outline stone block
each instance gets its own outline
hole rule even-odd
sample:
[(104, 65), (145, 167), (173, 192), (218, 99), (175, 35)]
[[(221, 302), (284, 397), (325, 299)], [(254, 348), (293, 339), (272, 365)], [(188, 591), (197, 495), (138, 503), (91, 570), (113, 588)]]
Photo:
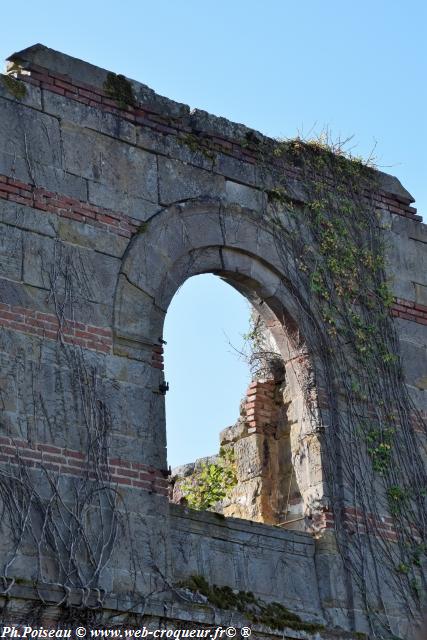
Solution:
[[(40, 88), (22, 81), (16, 81), (16, 87), (14, 82), (15, 78), (12, 76), (5, 76), (0, 74), (0, 97), (11, 101), (20, 104), (40, 110), (42, 109), (41, 98), (41, 92)], [(25, 95), (17, 97), (16, 88), (24, 88)]]
[(427, 285), (420, 284), (416, 283), (414, 283), (415, 293), (415, 301), (419, 304), (426, 306), (427, 306)]
[(390, 227), (393, 233), (405, 237), (422, 242), (427, 243), (427, 225), (396, 214), (387, 213), (390, 220)]
[(247, 135), (252, 136), (256, 136), (259, 140), (266, 139), (262, 134), (241, 124), (236, 123), (221, 117), (216, 116), (199, 109), (194, 109), (191, 113), (189, 121), (190, 126), (197, 131), (201, 131), (227, 140), (231, 139), (243, 143), (247, 142)]
[(265, 195), (260, 191), (251, 187), (227, 180), (226, 183), (226, 199), (228, 203), (235, 204), (257, 211), (260, 216), (263, 210), (263, 205), (265, 202)]
[(53, 238), (56, 236), (58, 227), (58, 219), (56, 215), (45, 212), (41, 212), (27, 206), (10, 201), (0, 200), (0, 222), (21, 230), (35, 232), (41, 235), (45, 235)]
[[(205, 148), (198, 143), (197, 139), (194, 135), (188, 134), (179, 137), (173, 134), (163, 137), (163, 143), (161, 147), (159, 142), (158, 151), (172, 159), (210, 171), (213, 171), (214, 159), (214, 155), (210, 152), (208, 148)], [(144, 142), (141, 139), (141, 144)]]
[(129, 243), (127, 238), (106, 232), (84, 223), (63, 218), (57, 219), (55, 216), (55, 220), (60, 240), (70, 244), (76, 245), (115, 257), (120, 258), (122, 257)]
[(166, 205), (192, 198), (219, 198), (225, 193), (225, 181), (223, 177), (211, 173), (183, 163), (178, 161), (159, 157), (159, 195), (161, 204)]
[(18, 180), (44, 188), (50, 191), (74, 198), (83, 201), (87, 201), (87, 187), (86, 180), (68, 173), (57, 167), (52, 167), (36, 162), (28, 164), (26, 160), (12, 153), (0, 151), (0, 173)]
[(214, 171), (222, 175), (227, 179), (234, 180), (239, 183), (248, 185), (255, 186), (256, 182), (256, 170), (254, 165), (250, 163), (242, 161), (236, 158), (221, 153), (217, 153), (215, 158)]
[(66, 97), (59, 95), (48, 90), (43, 91), (43, 107), (44, 112), (57, 117), (62, 121), (66, 121), (87, 129), (99, 132), (120, 140), (134, 144), (136, 143), (136, 127), (117, 115), (105, 111), (99, 108), (82, 104)]
[(149, 153), (111, 137), (66, 123), (62, 123), (62, 138), (65, 169), (79, 176), (107, 185), (115, 189), (157, 203), (157, 168), (155, 155)]
[(129, 359), (113, 355), (108, 355), (105, 357), (106, 377), (115, 381), (132, 382), (142, 387), (150, 387), (152, 380), (152, 367), (146, 363), (136, 362)]
[(146, 221), (154, 215), (160, 210), (159, 206), (145, 199), (131, 195), (130, 194), (110, 186), (110, 185), (90, 180), (88, 182), (89, 200), (92, 204), (124, 214), (138, 221)]
[(154, 302), (152, 297), (128, 281), (122, 274), (119, 279), (118, 296), (116, 301), (115, 320), (115, 327), (116, 333), (120, 336), (137, 342), (142, 341), (146, 341), (149, 345), (153, 342), (152, 337), (152, 330), (150, 318), (152, 309)]
[(376, 170), (376, 176), (379, 181), (380, 188), (385, 192), (394, 196), (400, 201), (406, 204), (414, 203), (414, 199), (412, 196), (402, 185), (398, 178), (389, 174)]
[(405, 375), (405, 379), (408, 384), (420, 390), (427, 391), (427, 347), (419, 346), (413, 343), (405, 340), (400, 340), (400, 347), (403, 367)]
[(133, 435), (130, 435), (114, 432), (111, 437), (111, 449), (117, 457), (128, 460), (152, 466), (156, 468), (162, 469), (166, 468), (166, 449), (162, 448), (151, 439), (144, 437), (144, 439), (137, 438)]
[(35, 118), (35, 112), (24, 105), (15, 103), (0, 98), (0, 137), (2, 141), (2, 152), (25, 159), (31, 172), (31, 166), (39, 163), (51, 166), (62, 167), (61, 140), (58, 119), (42, 113), (37, 113)]
[[(388, 241), (387, 246), (387, 270), (398, 283), (398, 287), (402, 288), (405, 280), (409, 283), (413, 282), (427, 286), (427, 253), (425, 249), (426, 244), (403, 236), (392, 233), (387, 236)], [(405, 298), (405, 296), (397, 292), (398, 297)], [(414, 300), (414, 293), (412, 297), (407, 299)]]
[(112, 303), (118, 274), (121, 262), (117, 258), (86, 249), (63, 243), (57, 243), (51, 239), (33, 234), (27, 234), (24, 241), (23, 281), (27, 284), (55, 292), (59, 297), (72, 296), (74, 303), (94, 302), (108, 304)]
[(427, 347), (427, 330), (426, 326), (413, 322), (398, 318), (394, 318), (394, 323), (398, 333), (399, 339), (423, 347)]
[(23, 247), (23, 238), (21, 230), (5, 224), (0, 224), (0, 277), (17, 281), (21, 281), (22, 275)]
[(17, 364), (16, 360), (11, 359), (9, 355), (0, 352), (0, 399), (2, 411), (9, 412), (15, 412), (17, 409), (17, 393), (16, 382), (17, 372)]
[(235, 452), (237, 478), (246, 481), (250, 479), (262, 476), (265, 470), (264, 463), (264, 452), (263, 448), (264, 440), (264, 436), (257, 433), (237, 441), (234, 448)]

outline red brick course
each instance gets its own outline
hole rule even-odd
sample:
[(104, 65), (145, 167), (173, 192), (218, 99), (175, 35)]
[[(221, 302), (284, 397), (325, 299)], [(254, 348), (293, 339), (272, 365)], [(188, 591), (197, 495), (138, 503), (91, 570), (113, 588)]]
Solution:
[(151, 365), (155, 368), (162, 370), (164, 369), (163, 347), (155, 345), (152, 350), (152, 354)]
[[(42, 443), (32, 443), (22, 440), (5, 437), (0, 437), (0, 461), (6, 463), (17, 464), (19, 460), (30, 468), (38, 468), (43, 467), (49, 471), (72, 476), (93, 478), (94, 476), (88, 466), (85, 454), (81, 452)], [(108, 458), (108, 469), (105, 469), (105, 479), (114, 484), (126, 486), (137, 487), (147, 491), (165, 496), (168, 496), (168, 483), (162, 471), (144, 464), (116, 458)]]
[[(185, 137), (190, 133), (197, 136), (201, 148), (226, 154), (248, 163), (253, 164), (257, 163), (259, 151), (256, 144), (247, 141), (243, 144), (237, 141), (194, 130), (188, 126), (178, 117), (166, 116), (158, 112), (150, 105), (122, 107), (101, 89), (75, 80), (68, 76), (54, 73), (35, 64), (27, 65), (25, 73), (15, 76), (20, 80), (34, 85), (44, 90), (58, 94), (91, 107), (95, 107), (114, 114), (136, 125), (149, 128), (163, 134), (172, 134), (185, 141)], [(407, 201), (399, 200), (397, 196), (392, 198), (389, 193), (381, 193), (375, 199), (378, 207), (419, 222), (423, 219), (416, 214), (416, 209), (408, 205)], [(288, 177), (299, 178), (300, 170), (296, 167), (288, 166), (284, 170)]]
[(414, 302), (398, 298), (396, 298), (394, 303), (391, 308), (391, 312), (392, 316), (415, 322), (420, 324), (427, 325), (427, 306)]
[(24, 183), (7, 176), (0, 175), (0, 198), (19, 203), (44, 212), (54, 213), (60, 217), (75, 220), (101, 229), (114, 234), (130, 238), (138, 227), (138, 223), (122, 213), (99, 207), (84, 201), (79, 200)]
[(275, 400), (275, 389), (276, 385), (274, 380), (256, 380), (250, 384), (247, 393), (245, 407), (245, 415), (249, 433), (264, 433), (266, 427), (274, 427), (277, 423), (277, 418), (278, 406)]
[[(352, 507), (345, 507), (343, 511), (342, 523), (349, 533), (354, 535), (359, 534), (363, 535), (367, 533), (383, 537), (391, 541), (397, 541), (398, 537), (394, 524), (394, 519), (387, 515), (379, 516), (372, 514), (366, 514), (359, 509)], [(317, 532), (335, 528), (335, 519), (331, 509), (325, 508), (322, 512), (314, 515), (312, 519), (312, 529)]]
[(65, 343), (78, 345), (84, 348), (105, 353), (110, 353), (112, 346), (112, 330), (66, 319), (61, 327), (55, 315), (41, 312), (28, 308), (0, 303), (0, 325), (13, 330), (54, 340), (62, 338)]

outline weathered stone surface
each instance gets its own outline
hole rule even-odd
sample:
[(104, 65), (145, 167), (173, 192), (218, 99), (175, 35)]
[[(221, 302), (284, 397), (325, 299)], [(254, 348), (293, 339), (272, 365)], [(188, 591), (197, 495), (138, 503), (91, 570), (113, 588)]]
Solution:
[(64, 242), (94, 250), (98, 252), (120, 258), (123, 256), (125, 250), (129, 243), (128, 239), (124, 237), (110, 234), (109, 236), (104, 232), (98, 229), (77, 221), (69, 220), (64, 218), (57, 221), (58, 237)]
[(412, 196), (402, 185), (399, 180), (395, 177), (380, 171), (376, 171), (378, 176), (380, 185), (382, 190), (393, 195), (399, 200), (404, 203), (410, 204), (410, 203), (414, 202), (414, 198)]
[(106, 112), (99, 108), (72, 101), (65, 97), (46, 90), (43, 93), (43, 101), (44, 111), (49, 114), (57, 117), (62, 121), (66, 121), (82, 127), (88, 129), (101, 133), (132, 144), (136, 144), (136, 127), (132, 124), (126, 121), (114, 114)]
[(157, 202), (157, 169), (155, 156), (130, 145), (124, 145), (113, 138), (88, 130), (62, 123), (61, 128), (65, 169), (79, 176), (108, 185), (114, 185), (126, 193), (146, 199), (152, 202)]
[(23, 239), (22, 232), (17, 228), (4, 224), (0, 224), (0, 277), (5, 277), (12, 280), (20, 281), (22, 276), (23, 246)]
[(224, 194), (225, 184), (224, 178), (180, 162), (163, 158), (159, 158), (159, 181), (160, 185), (159, 194), (161, 204), (166, 205), (192, 198), (202, 197), (219, 198)]
[(226, 183), (226, 200), (231, 204), (236, 204), (257, 211), (261, 215), (263, 208), (263, 204), (265, 200), (265, 196), (259, 191), (250, 187), (227, 180)]
[[(166, 156), (197, 167), (210, 171), (212, 171), (214, 163), (214, 154), (208, 150), (198, 145), (190, 135), (179, 137), (175, 135), (169, 135), (164, 137), (164, 143), (158, 141), (157, 152), (163, 152)], [(145, 135), (139, 143), (144, 144)]]
[(11, 89), (11, 80), (14, 87), (14, 76), (5, 76), (0, 73), (0, 97), (16, 103), (21, 104), (41, 110), (42, 106), (41, 99), (41, 90), (37, 87), (21, 81), (16, 81), (16, 85), (18, 90), (24, 91), (24, 95), (18, 97), (15, 88)]
[(146, 221), (154, 215), (160, 210), (160, 206), (156, 205), (149, 201), (114, 188), (106, 184), (89, 180), (88, 183), (89, 201), (98, 206), (118, 212), (122, 213), (138, 221)]
[(427, 346), (420, 346), (405, 340), (401, 340), (400, 344), (401, 348), (401, 355), (405, 373), (406, 380), (408, 384), (415, 387), (420, 390), (427, 391)]
[(25, 231), (29, 231), (54, 238), (57, 234), (59, 223), (57, 216), (46, 212), (41, 212), (25, 205), (15, 203), (10, 201), (0, 200), (0, 222), (17, 229), (21, 229)]
[(23, 265), (23, 279), (26, 284), (45, 289), (60, 297), (71, 295), (75, 303), (91, 302), (106, 303), (112, 300), (120, 265), (120, 261), (114, 257), (91, 251), (64, 243), (59, 245), (49, 238), (40, 236), (36, 234), (28, 234), (25, 239), (25, 245)]
[(0, 151), (0, 173), (18, 180), (41, 187), (51, 191), (83, 201), (87, 201), (87, 183), (85, 179), (64, 171), (62, 169), (41, 164), (39, 162), (29, 163), (24, 157), (19, 157), (14, 153), (8, 153)]
[(415, 301), (419, 304), (426, 306), (427, 306), (427, 285), (425, 284), (414, 283), (415, 293)]
[[(273, 592), (286, 605), (294, 609), (316, 617), (318, 609), (317, 593), (307, 589), (306, 584), (315, 584), (315, 577), (311, 560), (314, 554), (313, 540), (307, 535), (271, 528), (255, 523), (231, 518), (221, 519), (214, 514), (202, 513), (171, 505), (173, 541), (177, 550), (176, 565), (176, 578), (182, 579), (190, 575), (202, 575), (220, 585), (226, 585), (236, 589), (250, 590), (260, 597), (264, 597)], [(208, 525), (210, 535), (206, 536), (206, 525)]]
[(39, 113), (35, 119), (32, 111), (22, 104), (18, 104), (0, 98), (0, 134), (2, 141), (2, 152), (14, 156), (25, 159), (31, 173), (33, 164), (39, 163), (62, 168), (61, 140), (58, 120), (48, 115)]
[(215, 158), (214, 171), (227, 178), (245, 184), (252, 185), (256, 185), (256, 170), (253, 164), (239, 160), (231, 156), (220, 153), (218, 153)]
[(196, 130), (206, 132), (225, 139), (239, 140), (241, 142), (247, 142), (247, 135), (254, 135), (261, 140), (265, 137), (262, 134), (245, 126), (245, 125), (232, 122), (225, 118), (216, 116), (199, 109), (195, 109), (191, 112), (190, 125)]

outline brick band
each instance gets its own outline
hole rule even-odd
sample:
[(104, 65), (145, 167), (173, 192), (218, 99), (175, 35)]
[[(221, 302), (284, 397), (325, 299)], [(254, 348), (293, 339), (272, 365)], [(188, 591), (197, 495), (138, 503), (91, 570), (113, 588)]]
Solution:
[[(14, 74), (19, 80), (30, 83), (44, 90), (52, 92), (91, 107), (95, 107), (114, 114), (135, 125), (151, 128), (161, 134), (172, 134), (184, 140), (190, 134), (197, 137), (197, 143), (201, 149), (222, 153), (251, 164), (257, 164), (259, 151), (257, 144), (245, 139), (244, 145), (239, 141), (192, 129), (182, 118), (164, 115), (155, 110), (152, 105), (134, 106), (121, 106), (99, 87), (77, 82), (69, 76), (55, 73), (36, 64), (26, 64), (25, 72)], [(416, 215), (416, 209), (386, 193), (381, 193), (375, 199), (379, 208), (416, 221), (421, 221), (423, 217)], [(298, 179), (299, 171), (297, 167), (287, 166), (284, 171), (289, 177)]]
[[(394, 524), (394, 520), (389, 516), (377, 516), (373, 514), (367, 514), (357, 508), (351, 507), (345, 507), (343, 510), (343, 525), (350, 534), (365, 534), (369, 533), (374, 535), (381, 536), (391, 541), (397, 541), (398, 537)], [(325, 508), (322, 512), (314, 515), (312, 519), (312, 528), (318, 532), (324, 530), (335, 529), (335, 519), (331, 509)]]
[(4, 175), (0, 175), (0, 198), (28, 206), (44, 212), (54, 213), (60, 217), (71, 219), (94, 226), (114, 234), (130, 238), (137, 229), (139, 225), (125, 214), (96, 206), (89, 203), (22, 182)]
[[(0, 461), (15, 464), (20, 460), (24, 463), (26, 467), (35, 468), (43, 466), (46, 470), (77, 477), (82, 477), (88, 470), (87, 460), (84, 454), (79, 451), (59, 447), (42, 443), (31, 444), (23, 440), (17, 440), (6, 437), (0, 437)], [(162, 471), (140, 463), (116, 458), (109, 458), (109, 478), (113, 484), (138, 488), (165, 496), (168, 496), (168, 483)], [(92, 476), (89, 469), (89, 478)]]
[(0, 303), (0, 325), (16, 331), (49, 339), (56, 340), (61, 336), (65, 343), (77, 345), (87, 349), (99, 351), (105, 353), (110, 353), (112, 346), (112, 330), (66, 319), (60, 327), (58, 320), (55, 315), (46, 313), (23, 307)]
[(391, 312), (392, 316), (415, 322), (420, 324), (427, 325), (427, 306), (410, 301), (398, 298), (396, 298), (396, 302), (391, 306)]

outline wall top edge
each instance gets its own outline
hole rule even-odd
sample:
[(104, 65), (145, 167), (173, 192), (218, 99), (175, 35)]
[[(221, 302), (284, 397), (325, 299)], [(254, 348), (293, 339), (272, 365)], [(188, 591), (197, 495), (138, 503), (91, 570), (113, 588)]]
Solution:
[[(223, 117), (217, 116), (200, 109), (190, 110), (189, 106), (160, 95), (146, 85), (133, 79), (128, 78), (132, 85), (135, 97), (142, 107), (150, 107), (164, 115), (177, 118), (186, 118), (190, 127), (199, 132), (220, 137), (228, 140), (241, 141), (250, 136), (256, 136), (260, 141), (273, 142), (271, 138), (243, 124), (233, 122)], [(67, 76), (78, 82), (102, 89), (109, 71), (82, 60), (52, 49), (40, 43), (38, 43), (10, 55), (7, 59), (7, 71), (11, 72), (16, 64), (25, 69), (33, 64), (46, 68), (51, 72)], [(398, 178), (384, 172), (378, 171), (381, 189), (405, 204), (410, 204), (415, 201), (413, 197), (402, 185)]]

